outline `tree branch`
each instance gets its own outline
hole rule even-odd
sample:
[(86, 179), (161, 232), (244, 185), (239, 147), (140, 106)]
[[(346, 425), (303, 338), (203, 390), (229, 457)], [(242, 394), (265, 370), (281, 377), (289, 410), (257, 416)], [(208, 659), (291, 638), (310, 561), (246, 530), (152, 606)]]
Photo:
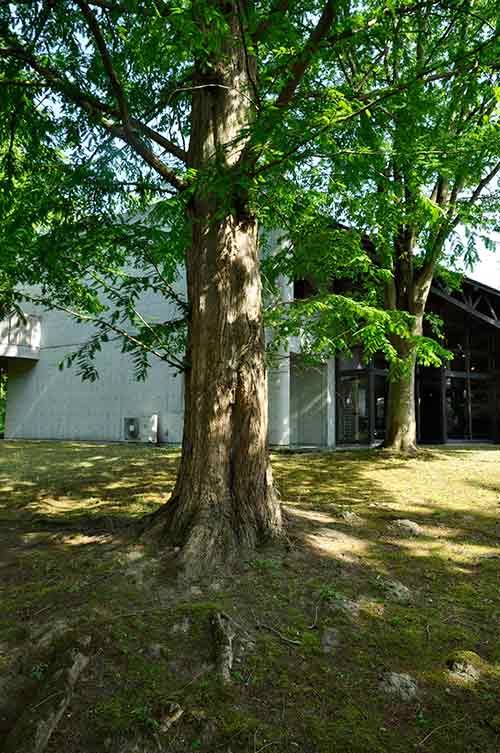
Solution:
[(268, 16), (259, 23), (252, 35), (253, 41), (259, 41), (274, 23), (274, 16), (280, 13), (287, 13), (290, 4), (289, 0), (277, 0), (274, 6), (270, 10)]
[(130, 127), (129, 120), (129, 111), (123, 88), (118, 75), (114, 67), (106, 44), (99, 25), (95, 16), (85, 0), (76, 0), (77, 4), (85, 18), (88, 26), (93, 36), (100, 55), (102, 60), (104, 69), (110, 82), (118, 107), (123, 124), (126, 129)]
[[(127, 331), (101, 317), (76, 311), (51, 300), (50, 304), (50, 308), (56, 309), (73, 317), (78, 321), (93, 323), (98, 326), (114, 332), (124, 339), (127, 340), (142, 350), (150, 353), (179, 371), (185, 371), (185, 363), (171, 355), (167, 356), (154, 348), (149, 346)], [(46, 306), (47, 302), (43, 298), (35, 297), (30, 297), (30, 301)]]
[[(131, 15), (139, 12), (131, 8), (127, 3), (113, 2), (113, 0), (89, 0), (87, 4), (93, 6), (112, 12), (118, 12)], [(155, 0), (144, 7), (140, 9), (140, 14), (146, 16), (160, 16), (165, 18), (171, 15), (172, 11), (166, 4), (157, 0)]]
[[(426, 256), (426, 260), (422, 268), (418, 277), (418, 284), (422, 286), (431, 284), (436, 264), (449, 232), (459, 224), (461, 217), (460, 211), (456, 212), (455, 216), (451, 216), (456, 208), (459, 193), (463, 186), (463, 177), (459, 176), (455, 182), (448, 203), (449, 209), (448, 216), (443, 219), (436, 234), (430, 250)], [(469, 198), (464, 203), (464, 207), (470, 207), (474, 205), (480, 197), (482, 192), (494, 179), (500, 171), (500, 160), (477, 185)]]
[[(406, 90), (417, 78), (413, 78), (395, 86), (374, 92), (375, 98), (348, 114), (340, 117), (334, 121), (322, 126), (316, 133), (311, 135), (292, 146), (280, 157), (270, 162), (263, 165), (253, 172), (253, 176), (261, 174), (270, 168), (281, 164), (291, 156), (319, 136), (338, 124), (342, 124), (347, 122), (378, 106), (387, 99), (396, 94)], [(430, 83), (437, 80), (445, 80), (450, 78), (453, 74), (449, 71), (438, 73), (423, 79), (423, 83)], [(366, 101), (366, 97), (358, 97), (361, 102)]]
[[(155, 340), (161, 344), (162, 341), (155, 329), (143, 316), (136, 307), (131, 304), (130, 299), (117, 288), (95, 273), (91, 273), (91, 276), (106, 290), (110, 292), (129, 308), (133, 313), (142, 323), (147, 330), (151, 333)], [(185, 322), (185, 317), (175, 320), (168, 320), (171, 329), (172, 328)], [(150, 351), (157, 355), (154, 351)]]
[[(51, 86), (65, 98), (83, 109), (95, 120), (95, 112), (111, 117), (116, 118), (119, 114), (116, 109), (104, 103), (88, 92), (83, 92), (66, 79), (64, 79), (58, 71), (46, 65), (41, 64), (37, 58), (21, 47), (10, 46), (12, 47), (0, 48), (0, 57), (14, 57), (24, 62), (42, 77), (45, 81), (35, 82), (25, 82), (21, 80), (14, 80), (0, 79), (0, 84), (12, 84), (29, 86)], [(171, 154), (183, 162), (187, 162), (187, 154), (182, 148), (136, 118), (129, 118), (130, 125), (135, 129), (162, 147)], [(122, 138), (121, 133), (116, 133), (117, 138)], [(104, 127), (109, 131), (109, 124)]]
[[(185, 185), (181, 178), (152, 152), (131, 129), (117, 125), (114, 121), (108, 119), (117, 117), (116, 109), (104, 103), (90, 93), (84, 92), (62, 76), (58, 71), (48, 66), (41, 64), (37, 57), (19, 46), (0, 48), (0, 57), (14, 57), (21, 60), (43, 77), (47, 85), (59, 93), (65, 99), (85, 111), (91, 120), (105, 129), (108, 133), (125, 142), (159, 174), (179, 191), (184, 189)], [(154, 140), (170, 150), (171, 143), (153, 130), (134, 119), (132, 124), (134, 128), (143, 132), (151, 138), (155, 136)], [(180, 158), (179, 150), (174, 144), (175, 150), (172, 154)]]
[(187, 152), (182, 148), (146, 124), (133, 117), (129, 119), (130, 124), (134, 129), (138, 130), (145, 136), (156, 143), (176, 158), (185, 163), (187, 162)]
[(71, 82), (61, 76), (57, 70), (41, 63), (38, 58), (22, 47), (12, 45), (9, 47), (4, 47), (0, 48), (0, 57), (12, 57), (23, 61), (31, 68), (43, 77), (45, 84), (52, 87), (65, 98), (83, 109), (88, 113), (90, 110), (99, 112), (112, 117), (116, 114), (115, 110), (101, 101), (93, 95), (86, 92), (84, 93)]
[(139, 156), (162, 177), (170, 183), (175, 188), (179, 191), (185, 190), (186, 185), (182, 179), (150, 150), (132, 130), (128, 130), (102, 118), (93, 118), (98, 123), (112, 135), (128, 144)]
[[(481, 181), (480, 181), (471, 195), (464, 205), (469, 208), (474, 205), (480, 197), (482, 192), (492, 181), (500, 171), (500, 160)], [(452, 228), (458, 224), (460, 220), (460, 213), (458, 212), (452, 220), (451, 223)]]
[(321, 16), (317, 24), (306, 43), (302, 53), (291, 67), (291, 75), (276, 99), (275, 103), (275, 107), (282, 109), (290, 104), (313, 58), (330, 29), (335, 17), (335, 12), (333, 0), (326, 0)]

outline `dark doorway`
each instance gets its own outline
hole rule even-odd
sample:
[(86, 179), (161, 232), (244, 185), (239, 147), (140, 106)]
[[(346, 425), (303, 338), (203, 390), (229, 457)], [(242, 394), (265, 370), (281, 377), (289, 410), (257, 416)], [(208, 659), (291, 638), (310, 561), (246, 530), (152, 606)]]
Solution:
[(425, 443), (439, 443), (444, 441), (442, 421), (443, 410), (442, 399), (442, 386), (441, 371), (432, 370), (429, 374), (423, 373), (419, 381), (419, 392), (418, 396), (419, 404), (419, 441)]
[(447, 435), (449, 439), (470, 439), (468, 400), (467, 379), (463, 377), (447, 377), (446, 382), (446, 417)]
[(470, 378), (470, 402), (471, 424), (471, 438), (476, 440), (491, 439), (493, 432), (493, 405), (491, 385), (490, 381), (482, 379), (474, 379)]

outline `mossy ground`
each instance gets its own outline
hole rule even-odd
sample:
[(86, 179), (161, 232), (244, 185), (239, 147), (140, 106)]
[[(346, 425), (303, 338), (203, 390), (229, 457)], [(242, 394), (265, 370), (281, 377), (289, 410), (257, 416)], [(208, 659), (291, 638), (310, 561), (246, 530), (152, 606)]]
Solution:
[[(499, 753), (500, 745), (500, 558), (500, 502), (500, 451), (493, 448), (426, 449), (409, 461), (380, 451), (326, 454), (273, 455), (274, 474), (287, 511), (289, 547), (259, 551), (229, 574), (216, 574), (193, 586), (174, 584), (163, 558), (129, 535), (122, 524), (155, 509), (172, 488), (179, 455), (175, 450), (137, 446), (6, 442), (0, 444), (0, 740), (39, 688), (61, 641), (47, 647), (39, 639), (59, 624), (90, 638), (91, 664), (79, 681), (71, 707), (49, 744), (49, 753), (85, 753), (147, 751), (226, 753), (408, 753), (415, 750), (439, 753)], [(240, 627), (232, 685), (224, 688), (215, 676), (209, 622), (213, 609), (225, 610)], [(406, 703), (379, 691), (380, 678), (386, 671), (408, 673), (419, 683), (417, 699)], [(446, 660), (457, 652), (473, 652), (480, 657), (480, 678), (474, 681), (450, 673)], [(159, 732), (160, 721), (175, 701), (185, 713), (164, 735)], [(391, 600), (386, 582), (399, 581), (412, 591), (409, 604)], [(394, 519), (411, 519), (422, 528), (420, 537), (391, 526)], [(321, 641), (328, 627), (337, 630), (337, 645), (326, 654)], [(11, 690), (2, 698), (2, 674)]]

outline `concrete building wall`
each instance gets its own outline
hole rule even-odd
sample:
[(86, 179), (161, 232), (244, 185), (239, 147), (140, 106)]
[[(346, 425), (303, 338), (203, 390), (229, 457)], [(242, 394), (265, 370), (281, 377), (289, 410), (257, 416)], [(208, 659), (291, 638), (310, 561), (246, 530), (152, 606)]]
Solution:
[(292, 445), (307, 446), (326, 446), (328, 442), (328, 374), (327, 365), (308, 367), (302, 364), (299, 356), (291, 353), (290, 400), (290, 432)]
[[(95, 382), (83, 382), (78, 374), (76, 364), (60, 371), (59, 363), (92, 335), (94, 327), (78, 323), (64, 313), (34, 308), (26, 313), (40, 316), (40, 342), (36, 360), (9, 357), (4, 359), (8, 366), (8, 390), (5, 438), (124, 441), (124, 418), (158, 415), (158, 441), (180, 443), (182, 439), (183, 417), (183, 376), (154, 356), (150, 357), (150, 368), (145, 382), (136, 381), (131, 355), (120, 353), (121, 341), (105, 343), (95, 362), (100, 378)], [(333, 446), (335, 439), (334, 402), (334, 362), (318, 367), (305, 369), (300, 364), (299, 345), (291, 338), (269, 370), (269, 441), (271, 445), (302, 445)], [(151, 293), (142, 300), (138, 308), (147, 319), (161, 321), (178, 316), (176, 306)], [(283, 300), (293, 301), (293, 285), (282, 279), (280, 286)], [(184, 278), (180, 278), (176, 288), (181, 294), (184, 290)]]
[[(83, 382), (78, 375), (76, 366), (59, 370), (59, 364), (65, 355), (73, 351), (93, 333), (93, 327), (78, 323), (62, 312), (34, 310), (41, 318), (41, 337), (38, 361), (26, 361), (16, 358), (6, 358), (8, 373), (8, 393), (5, 437), (10, 438), (91, 440), (116, 441), (124, 439), (124, 418), (159, 414), (158, 439), (164, 442), (180, 442), (182, 438), (183, 412), (183, 377), (158, 358), (150, 356), (151, 367), (145, 383), (136, 380), (130, 355), (121, 353), (119, 342), (110, 342), (104, 345), (95, 362), (100, 378), (94, 382)], [(150, 296), (141, 302), (141, 313), (162, 320), (176, 315), (175, 309), (163, 300)]]
[[(290, 412), (290, 344), (279, 349), (268, 370), (268, 421), (269, 429), (268, 434), (269, 444), (277, 446), (289, 446), (291, 441)], [(279, 278), (278, 287), (283, 301), (290, 303), (293, 299), (293, 284), (283, 278)], [(273, 335), (268, 332), (265, 336), (269, 338)], [(275, 247), (277, 242), (275, 237)]]

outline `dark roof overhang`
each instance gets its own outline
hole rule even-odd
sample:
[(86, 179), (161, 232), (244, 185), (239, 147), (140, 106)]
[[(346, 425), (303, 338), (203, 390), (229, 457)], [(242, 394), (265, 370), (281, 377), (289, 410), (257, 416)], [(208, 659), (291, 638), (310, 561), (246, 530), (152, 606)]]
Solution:
[[(500, 291), (471, 279), (466, 277), (463, 281), (461, 289), (451, 294), (446, 292), (441, 288), (436, 285), (432, 286), (431, 292), (440, 298), (457, 307), (465, 311), (474, 317), (500, 330), (500, 320), (499, 316), (500, 308)], [(482, 310), (477, 309), (480, 305)], [(485, 310), (489, 311), (486, 315)]]

